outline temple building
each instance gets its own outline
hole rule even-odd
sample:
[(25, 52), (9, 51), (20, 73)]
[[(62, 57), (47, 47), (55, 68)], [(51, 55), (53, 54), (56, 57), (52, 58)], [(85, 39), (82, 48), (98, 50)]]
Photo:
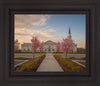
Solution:
[[(67, 39), (72, 40), (71, 31), (70, 31), (70, 24), (69, 24), (69, 32), (68, 33)], [(73, 42), (73, 52), (77, 52), (77, 44), (76, 44)], [(73, 40), (73, 41), (75, 41)]]
[[(49, 40), (45, 42), (44, 43), (44, 47), (43, 51), (46, 52), (56, 52), (55, 47), (56, 49), (56, 43), (50, 40)], [(24, 52), (32, 52), (31, 47), (31, 43), (23, 43), (21, 46), (21, 51)], [(67, 39), (72, 40), (72, 38), (70, 28), (70, 24), (69, 26), (69, 30), (68, 34)], [(73, 52), (77, 52), (77, 44), (73, 43)], [(37, 48), (37, 53), (39, 51)]]

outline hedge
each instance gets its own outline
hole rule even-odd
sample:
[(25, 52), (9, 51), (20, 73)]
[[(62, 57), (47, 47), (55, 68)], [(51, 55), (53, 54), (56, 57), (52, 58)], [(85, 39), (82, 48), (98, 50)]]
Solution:
[(81, 58), (84, 60), (86, 60), (86, 57)]
[(74, 57), (70, 57), (70, 59), (77, 59)]

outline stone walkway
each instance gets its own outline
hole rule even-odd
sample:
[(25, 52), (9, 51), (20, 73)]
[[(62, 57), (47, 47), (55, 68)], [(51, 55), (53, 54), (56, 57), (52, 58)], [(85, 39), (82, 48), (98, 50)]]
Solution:
[(61, 68), (59, 64), (53, 56), (52, 54), (46, 54), (46, 56), (40, 65), (37, 70), (37, 72), (64, 72), (62, 68)]

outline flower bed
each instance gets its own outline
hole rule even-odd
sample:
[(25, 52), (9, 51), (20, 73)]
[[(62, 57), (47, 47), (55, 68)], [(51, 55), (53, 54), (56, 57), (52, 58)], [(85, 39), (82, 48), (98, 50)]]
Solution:
[(42, 55), (40, 56), (39, 56), (35, 58), (28, 61), (28, 62), (16, 67), (15, 70), (15, 72), (34, 72), (32, 71), (36, 72), (37, 69), (41, 63), (45, 56), (46, 55)]
[(86, 69), (82, 67), (77, 64), (76, 64), (70, 60), (68, 60), (65, 58), (64, 58), (60, 55), (54, 55), (54, 56), (62, 68), (65, 72), (84, 72)]

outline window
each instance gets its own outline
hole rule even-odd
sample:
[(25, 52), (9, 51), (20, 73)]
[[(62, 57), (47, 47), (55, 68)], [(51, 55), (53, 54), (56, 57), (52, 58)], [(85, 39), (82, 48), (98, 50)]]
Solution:
[(54, 51), (54, 49), (51, 50)]

